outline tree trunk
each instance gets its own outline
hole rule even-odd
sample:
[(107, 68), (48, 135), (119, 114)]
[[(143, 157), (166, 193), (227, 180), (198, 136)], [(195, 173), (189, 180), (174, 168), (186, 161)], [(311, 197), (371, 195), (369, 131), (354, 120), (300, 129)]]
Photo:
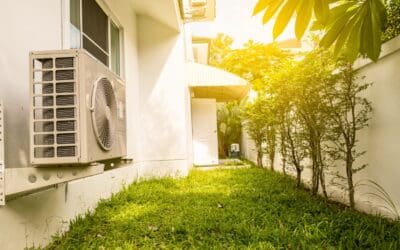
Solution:
[(276, 131), (274, 127), (272, 126), (271, 125), (268, 129), (267, 136), (267, 151), (269, 159), (270, 167), (271, 171), (274, 171), (274, 167), (276, 148)]
[[(312, 164), (312, 186), (311, 193), (314, 195), (318, 193), (319, 185), (319, 168), (317, 160), (315, 154), (315, 152), (311, 152)], [(314, 151), (313, 149), (312, 151)]]
[(297, 174), (297, 187), (300, 187), (301, 183), (301, 174), (303, 169), (301, 168), (300, 164), (301, 158), (300, 160), (298, 156), (297, 158), (296, 149), (294, 143), (294, 142), (290, 133), (290, 132), (289, 128), (287, 131), (287, 137), (289, 144), (289, 148), (292, 160), (292, 163), (295, 165)]
[(262, 168), (263, 167), (263, 163), (262, 161), (263, 155), (261, 147), (261, 145), (257, 146), (257, 166)]
[(324, 197), (327, 199), (328, 197), (326, 189), (325, 181), (325, 177), (323, 169), (323, 167), (321, 166), (319, 171), (320, 179), (321, 186), (323, 193)]
[(297, 184), (297, 185), (295, 186), (300, 187), (301, 183), (301, 177), (302, 171), (301, 167), (297, 166), (296, 165), (297, 178), (296, 176)]
[(346, 170), (347, 176), (349, 200), (350, 208), (353, 209), (354, 209), (355, 205), (354, 194), (355, 193), (353, 181), (353, 176), (352, 163), (351, 156), (348, 155), (346, 161)]
[(287, 153), (287, 149), (285, 143), (285, 137), (284, 133), (281, 133), (281, 143), (280, 148), (282, 160), (282, 171), (285, 176), (286, 174), (286, 163)]
[(311, 192), (314, 196), (315, 195), (317, 194), (319, 189), (320, 171), (318, 152), (318, 141), (314, 130), (310, 129), (309, 141), (310, 145), (310, 151), (312, 163), (312, 185)]
[(271, 153), (270, 151), (269, 157), (270, 163), (270, 167), (271, 171), (275, 171), (274, 170), (275, 151), (273, 148)]
[(328, 197), (326, 189), (325, 178), (324, 166), (322, 156), (322, 152), (320, 143), (318, 143), (318, 155), (319, 171), (319, 175), (321, 186), (323, 193), (324, 197), (327, 199)]

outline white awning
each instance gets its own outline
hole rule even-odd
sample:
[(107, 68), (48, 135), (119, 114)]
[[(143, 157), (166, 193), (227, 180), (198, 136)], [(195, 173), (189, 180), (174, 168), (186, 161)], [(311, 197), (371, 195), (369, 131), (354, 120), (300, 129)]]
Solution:
[(247, 81), (240, 77), (236, 75), (226, 71), (210, 66), (197, 63), (187, 63), (186, 74), (186, 80), (188, 84), (192, 91), (194, 98), (211, 98), (215, 99), (219, 102), (237, 100), (243, 99), (247, 94), (250, 89), (250, 86)]

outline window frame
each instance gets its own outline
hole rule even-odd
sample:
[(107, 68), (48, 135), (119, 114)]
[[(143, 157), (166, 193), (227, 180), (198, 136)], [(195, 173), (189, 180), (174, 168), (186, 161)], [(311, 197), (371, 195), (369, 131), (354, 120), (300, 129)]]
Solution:
[[(108, 35), (107, 39), (108, 45), (108, 51), (106, 51), (97, 44), (87, 35), (83, 31), (83, 25), (82, 0), (76, 0), (79, 1), (80, 11), (79, 15), (80, 19), (80, 26), (79, 33), (80, 43), (79, 48), (83, 50), (83, 38), (85, 37), (90, 41), (99, 49), (104, 52), (108, 52), (106, 54), (108, 58), (108, 65), (102, 64), (111, 70), (110, 71), (122, 79), (125, 79), (125, 75), (124, 40), (124, 29), (116, 16), (111, 10), (106, 3), (102, 0), (93, 0), (96, 2), (107, 17), (107, 25)], [(62, 49), (71, 49), (71, 39), (70, 24), (71, 26), (70, 17), (70, 0), (62, 0), (62, 12), (63, 26)], [(114, 24), (118, 28), (119, 34), (119, 73), (113, 71), (112, 66), (112, 61), (111, 32), (111, 25)], [(97, 58), (89, 52), (93, 57), (94, 57), (101, 62), (101, 60)]]
[[(122, 59), (121, 61), (122, 55), (122, 44), (121, 37), (122, 39), (120, 26), (119, 26), (111, 19), (109, 19), (108, 31), (109, 33), (109, 44), (110, 52), (109, 61), (109, 65), (111, 70), (118, 75), (121, 75), (122, 69)], [(117, 48), (119, 59), (117, 65), (118, 65), (115, 72), (113, 70), (113, 61), (112, 46), (113, 42), (112, 37), (112, 28), (114, 25), (118, 32), (118, 48)]]

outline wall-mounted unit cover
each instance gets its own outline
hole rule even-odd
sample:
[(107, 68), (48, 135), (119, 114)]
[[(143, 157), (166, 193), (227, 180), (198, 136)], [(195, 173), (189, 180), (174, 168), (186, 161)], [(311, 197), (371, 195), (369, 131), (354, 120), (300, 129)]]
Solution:
[(83, 50), (62, 50), (58, 51), (32, 52), (30, 56), (31, 77), (30, 84), (31, 109), (30, 114), (30, 132), (31, 163), (36, 165), (83, 164), (126, 156), (126, 127), (125, 104), (125, 83), (115, 74), (100, 62)]

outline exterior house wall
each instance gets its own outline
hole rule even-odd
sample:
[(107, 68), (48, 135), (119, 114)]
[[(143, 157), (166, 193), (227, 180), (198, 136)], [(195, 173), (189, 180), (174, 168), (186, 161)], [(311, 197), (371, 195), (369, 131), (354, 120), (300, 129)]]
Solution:
[[(193, 133), (192, 126), (192, 113), (191, 108), (192, 92), (189, 87), (185, 87), (185, 97), (186, 101), (185, 105), (186, 109), (185, 108), (186, 116), (186, 128), (187, 138), (186, 142), (187, 152), (187, 158), (188, 156), (187, 163), (189, 167), (193, 166), (193, 138), (192, 131)], [(183, 31), (185, 42), (184, 41), (185, 49), (185, 55), (186, 61), (184, 71), (187, 72), (188, 68), (188, 63), (193, 62), (194, 58), (193, 59), (192, 40), (192, 33), (190, 27), (187, 25), (185, 25)], [(187, 80), (185, 80), (187, 86)]]
[[(359, 166), (366, 163), (369, 166), (355, 175), (355, 183), (362, 181), (371, 180), (376, 182), (383, 187), (400, 210), (400, 190), (398, 185), (400, 176), (400, 169), (398, 161), (398, 157), (400, 153), (400, 113), (398, 112), (400, 105), (400, 75), (398, 71), (400, 63), (400, 35), (383, 45), (381, 57), (377, 63), (373, 63), (367, 60), (361, 59), (355, 63), (355, 67), (360, 77), (366, 76), (362, 81), (374, 84), (363, 94), (372, 102), (373, 110), (372, 119), (369, 127), (360, 132), (359, 137), (358, 149), (360, 152), (365, 150), (367, 153), (354, 164)], [(363, 186), (356, 189), (356, 205), (360, 210), (371, 213), (380, 213), (389, 216), (394, 216), (390, 211), (381, 208), (389, 205), (367, 194), (371, 192), (378, 193), (370, 186)], [(245, 131), (242, 143), (244, 157), (256, 163), (256, 153), (254, 144)], [(347, 202), (347, 194), (340, 189), (334, 186), (329, 184), (332, 180), (333, 176), (329, 174), (326, 178), (327, 187), (329, 194), (332, 198), (342, 202)], [(311, 183), (311, 170), (305, 169), (303, 173), (303, 180), (307, 183)], [(280, 171), (281, 165), (280, 156), (277, 155), (275, 169)], [(337, 163), (341, 174), (345, 175), (343, 163)], [(288, 171), (295, 174), (295, 171)]]
[[(158, 177), (166, 175), (185, 175), (189, 168), (191, 151), (188, 145), (191, 130), (190, 117), (190, 95), (184, 81), (184, 63), (185, 59), (183, 35), (160, 23), (144, 16), (137, 16), (129, 1), (104, 0), (103, 2), (111, 11), (123, 28), (123, 54), (125, 70), (127, 108), (127, 145), (128, 157), (133, 159), (132, 163), (123, 167), (107, 171), (102, 174), (77, 180), (25, 196), (8, 200), (6, 206), (0, 208), (0, 245), (2, 249), (22, 249), (26, 247), (43, 245), (51, 241), (51, 236), (68, 228), (69, 222), (77, 216), (93, 210), (100, 199), (106, 199), (126, 185), (142, 178)], [(5, 101), (6, 167), (29, 167), (28, 129), (29, 95), (28, 87), (29, 79), (29, 52), (37, 50), (58, 50), (64, 47), (62, 7), (66, 0), (3, 0), (0, 27), (4, 35), (0, 41), (0, 99)]]
[[(139, 94), (140, 92), (139, 103), (140, 110), (139, 114), (140, 136), (136, 139), (141, 142), (140, 147), (141, 149), (137, 160), (143, 163), (143, 171), (159, 172), (162, 176), (166, 171), (173, 171), (168, 174), (181, 173), (186, 174), (188, 169), (188, 153), (187, 140), (188, 136), (187, 129), (187, 103), (186, 99), (188, 94), (184, 76), (185, 58), (185, 38), (183, 33), (179, 34), (175, 31), (166, 26), (160, 25), (154, 20), (140, 15), (138, 19), (139, 35)], [(165, 166), (167, 165), (174, 166), (169, 170)]]
[(25, 167), (29, 166), (29, 130), (27, 117), (29, 117), (29, 52), (35, 50), (56, 50), (62, 48), (62, 32), (61, 1), (45, 0), (30, 1), (28, 0), (3, 0), (1, 4), (2, 13), (0, 19), (0, 29), (2, 33), (0, 40), (0, 99), (4, 100), (5, 112), (5, 140), (7, 144), (5, 148), (5, 161), (7, 166), (12, 167)]

